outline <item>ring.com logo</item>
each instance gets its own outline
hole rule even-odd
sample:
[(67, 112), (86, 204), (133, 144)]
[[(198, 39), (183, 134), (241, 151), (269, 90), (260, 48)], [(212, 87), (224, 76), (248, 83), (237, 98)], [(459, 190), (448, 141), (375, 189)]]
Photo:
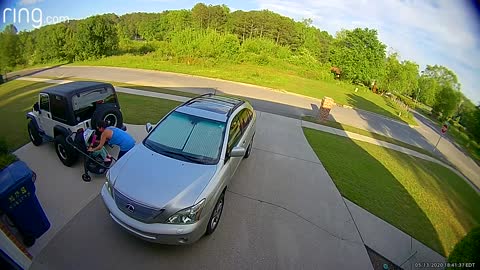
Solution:
[(17, 10), (16, 8), (4, 8), (2, 13), (3, 17), (3, 24), (10, 24), (10, 23), (14, 24), (18, 24), (22, 23), (31, 24), (32, 27), (37, 28), (41, 27), (47, 24), (55, 24), (61, 22), (68, 21), (70, 17), (66, 16), (44, 16), (42, 9), (38, 8), (29, 9), (25, 8), (21, 8)]

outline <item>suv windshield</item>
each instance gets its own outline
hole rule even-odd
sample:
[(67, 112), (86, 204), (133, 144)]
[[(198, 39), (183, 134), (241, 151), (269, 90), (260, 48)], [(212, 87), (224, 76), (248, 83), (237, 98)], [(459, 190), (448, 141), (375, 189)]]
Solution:
[(219, 158), (224, 135), (225, 123), (183, 113), (177, 112), (173, 112), (160, 123), (157, 126), (144, 141), (144, 145), (148, 148), (160, 154), (173, 158), (190, 162), (205, 164), (214, 164), (218, 163)]

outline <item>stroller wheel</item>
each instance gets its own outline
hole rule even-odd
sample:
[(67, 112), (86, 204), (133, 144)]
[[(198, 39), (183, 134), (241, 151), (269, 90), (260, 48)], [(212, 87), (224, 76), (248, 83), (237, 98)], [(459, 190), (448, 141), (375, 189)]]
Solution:
[(90, 175), (86, 174), (83, 174), (82, 177), (83, 181), (88, 182), (92, 181), (91, 180), (91, 179)]

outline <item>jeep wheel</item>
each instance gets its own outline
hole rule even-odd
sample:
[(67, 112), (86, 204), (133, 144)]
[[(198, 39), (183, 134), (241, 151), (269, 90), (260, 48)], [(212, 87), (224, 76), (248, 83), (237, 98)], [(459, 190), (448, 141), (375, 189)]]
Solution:
[(43, 140), (33, 122), (30, 120), (27, 127), (30, 139), (33, 144), (33, 145), (38, 146), (42, 144)]
[(116, 107), (110, 104), (105, 104), (98, 107), (97, 108), (93, 114), (91, 119), (91, 123), (92, 127), (96, 127), (96, 123), (101, 120), (105, 121), (108, 126), (114, 126), (120, 129), (123, 125), (123, 118), (121, 113), (119, 109)]
[(67, 144), (64, 136), (62, 135), (57, 135), (54, 140), (55, 148), (57, 155), (58, 156), (60, 160), (65, 166), (70, 167), (75, 163), (78, 157), (78, 155), (72, 147)]

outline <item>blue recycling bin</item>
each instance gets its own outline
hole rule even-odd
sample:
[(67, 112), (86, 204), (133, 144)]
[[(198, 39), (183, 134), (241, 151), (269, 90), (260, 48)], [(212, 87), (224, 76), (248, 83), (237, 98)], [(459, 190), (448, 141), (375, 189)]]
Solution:
[(50, 224), (47, 217), (40, 204), (35, 194), (35, 187), (34, 182), (36, 175), (23, 161), (16, 161), (0, 171), (0, 208), (10, 219), (23, 237), (23, 241), (26, 246), (32, 246), (37, 238), (38, 238), (50, 228)]

